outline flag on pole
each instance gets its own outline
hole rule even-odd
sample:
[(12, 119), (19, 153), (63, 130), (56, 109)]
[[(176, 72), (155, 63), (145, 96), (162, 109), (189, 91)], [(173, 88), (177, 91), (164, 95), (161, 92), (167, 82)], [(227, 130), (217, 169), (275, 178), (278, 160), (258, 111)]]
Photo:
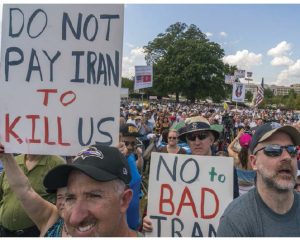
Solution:
[(261, 86), (260, 84), (257, 88), (257, 93), (256, 97), (255, 106), (256, 107), (263, 101), (264, 97), (264, 78), (262, 78)]

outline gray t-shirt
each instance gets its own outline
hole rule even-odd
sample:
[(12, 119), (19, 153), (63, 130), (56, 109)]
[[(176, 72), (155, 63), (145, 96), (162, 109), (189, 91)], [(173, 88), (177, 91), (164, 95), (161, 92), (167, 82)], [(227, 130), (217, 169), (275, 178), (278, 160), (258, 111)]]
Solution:
[(225, 210), (221, 218), (217, 233), (217, 237), (300, 237), (300, 194), (294, 191), (294, 201), (290, 210), (285, 214), (277, 214), (265, 204), (259, 195), (256, 188), (253, 188), (247, 193), (234, 200)]

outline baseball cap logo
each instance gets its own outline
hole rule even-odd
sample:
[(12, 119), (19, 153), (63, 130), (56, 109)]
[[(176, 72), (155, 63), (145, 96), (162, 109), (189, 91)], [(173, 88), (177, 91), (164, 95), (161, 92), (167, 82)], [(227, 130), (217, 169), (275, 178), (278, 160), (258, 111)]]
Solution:
[(124, 166), (123, 171), (124, 176), (125, 175), (128, 175), (128, 172), (126, 168)]
[(102, 152), (100, 151), (95, 147), (91, 147), (87, 149), (85, 149), (79, 152), (74, 160), (76, 160), (78, 158), (82, 158), (83, 160), (88, 157), (92, 157), (90, 156), (96, 157), (102, 159), (104, 158), (104, 156)]

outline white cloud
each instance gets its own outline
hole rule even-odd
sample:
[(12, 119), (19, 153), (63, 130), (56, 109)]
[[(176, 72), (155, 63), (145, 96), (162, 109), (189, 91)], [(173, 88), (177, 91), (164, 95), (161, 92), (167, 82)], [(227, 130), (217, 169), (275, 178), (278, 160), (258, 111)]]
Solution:
[(278, 75), (276, 84), (281, 85), (289, 85), (293, 83), (299, 83), (300, 75), (300, 59), (299, 59), (292, 65), (291, 65), (286, 69), (280, 72), (280, 74)]
[(290, 54), (288, 53), (290, 52), (292, 47), (291, 44), (290, 44), (285, 41), (280, 42), (276, 47), (270, 49), (267, 53), (269, 55), (274, 57), (279, 56)]
[(293, 60), (292, 60), (289, 58), (285, 56), (282, 56), (278, 57), (273, 58), (272, 62), (271, 60), (271, 65), (274, 66), (288, 66), (293, 64), (294, 63)]
[(227, 33), (222, 31), (221, 33), (220, 31), (220, 36), (225, 37), (229, 36), (228, 35)]
[(262, 62), (262, 54), (256, 54), (247, 50), (243, 50), (241, 51), (237, 51), (235, 55), (230, 55), (226, 56), (223, 58), (223, 62), (228, 64), (231, 65), (236, 65), (238, 68), (243, 69), (248, 69), (252, 66), (256, 65), (260, 65)]
[(146, 64), (145, 59), (145, 55), (142, 47), (136, 47), (132, 49), (131, 50), (129, 56), (123, 56), (122, 69), (122, 77), (126, 77), (130, 78), (134, 76), (135, 75), (135, 71), (134, 67), (137, 65), (144, 65)]
[(208, 38), (213, 36), (213, 33), (209, 32), (207, 32), (205, 33)]

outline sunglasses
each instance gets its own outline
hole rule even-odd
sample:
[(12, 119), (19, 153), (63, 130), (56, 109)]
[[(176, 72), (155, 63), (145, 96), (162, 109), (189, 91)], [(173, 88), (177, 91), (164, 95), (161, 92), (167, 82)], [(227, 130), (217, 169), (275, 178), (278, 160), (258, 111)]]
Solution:
[(205, 139), (210, 135), (207, 133), (201, 133), (197, 134), (187, 134), (187, 139), (190, 141), (195, 141), (197, 137), (199, 140), (203, 140)]
[(176, 140), (178, 138), (176, 137), (168, 137), (168, 139), (171, 139)]
[(297, 156), (298, 150), (297, 151), (297, 146), (292, 145), (282, 146), (274, 144), (271, 144), (257, 150), (253, 153), (254, 155), (259, 151), (264, 150), (264, 153), (266, 156), (273, 157), (281, 156), (283, 149), (287, 149), (286, 150), (292, 158), (293, 157)]
[(135, 146), (136, 144), (136, 142), (134, 141), (124, 141), (125, 145), (126, 146), (130, 146), (128, 145)]

